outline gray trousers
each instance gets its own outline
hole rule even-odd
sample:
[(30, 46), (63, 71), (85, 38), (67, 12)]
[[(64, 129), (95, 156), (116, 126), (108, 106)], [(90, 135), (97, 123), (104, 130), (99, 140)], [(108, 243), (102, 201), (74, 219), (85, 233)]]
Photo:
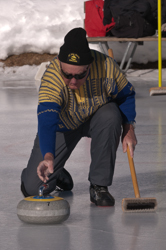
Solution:
[[(46, 191), (50, 192), (54, 191), (56, 186), (56, 179), (59, 171), (64, 167), (65, 163), (74, 149), (77, 144), (82, 137), (87, 137), (91, 138), (91, 160), (89, 174), (89, 181), (94, 184), (104, 186), (108, 186), (112, 184), (112, 182), (116, 157), (116, 152), (118, 147), (121, 134), (122, 117), (118, 107), (115, 103), (112, 102), (105, 105), (98, 109), (94, 115), (86, 122), (78, 128), (78, 129), (66, 132), (56, 132), (56, 149), (54, 163), (54, 173), (50, 175), (49, 182), (49, 189)], [(34, 144), (27, 167), (22, 171), (21, 180), (24, 184), (25, 189), (29, 195), (37, 195), (39, 188), (43, 183), (37, 175), (37, 169), (38, 165), (43, 159), (40, 149), (39, 144), (38, 134), (35, 139)]]

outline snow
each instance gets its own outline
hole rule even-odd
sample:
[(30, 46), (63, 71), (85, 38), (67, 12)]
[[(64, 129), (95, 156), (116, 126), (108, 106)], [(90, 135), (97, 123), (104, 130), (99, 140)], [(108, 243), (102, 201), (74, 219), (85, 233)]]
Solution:
[(42, 53), (47, 52), (52, 54), (58, 52), (61, 44), (62, 46), (64, 35), (71, 29), (75, 27), (83, 27), (83, 20), (84, 16), (83, 5), (84, 0), (63, 0), (59, 1), (55, 0), (13, 0), (5, 0), (7, 1), (0, 0), (0, 7), (1, 10), (0, 15), (0, 41), (1, 45), (0, 50), (0, 59), (6, 59), (9, 55), (16, 54), (20, 54), (24, 52), (33, 52)]
[[(83, 27), (84, 23), (83, 21), (85, 17), (84, 12), (84, 0), (60, 0), (62, 1), (54, 0), (5, 0), (7, 1), (0, 0), (0, 45), (0, 59), (5, 59), (11, 55), (18, 55), (25, 52), (48, 53), (53, 54), (59, 52), (59, 48), (63, 43), (65, 34), (74, 27)], [(34, 78), (40, 66), (24, 66), (20, 67), (4, 68), (2, 63), (0, 63), (0, 76), (2, 80), (11, 78), (12, 79), (17, 78), (22, 79), (26, 77), (29, 79)], [(143, 46), (138, 46), (132, 62), (142, 63), (146, 63), (149, 61), (156, 61), (158, 57), (158, 47), (157, 42), (145, 42)], [(127, 45), (126, 43), (118, 43), (113, 42), (109, 45), (113, 50), (115, 59), (120, 62), (125, 49)], [(162, 53), (163, 59), (166, 59), (166, 42), (162, 44)], [(99, 50), (101, 49), (96, 45), (90, 45), (91, 48)], [(151, 72), (151, 78), (156, 78), (158, 74), (154, 71), (154, 77)], [(141, 73), (133, 73), (129, 72), (134, 77)]]

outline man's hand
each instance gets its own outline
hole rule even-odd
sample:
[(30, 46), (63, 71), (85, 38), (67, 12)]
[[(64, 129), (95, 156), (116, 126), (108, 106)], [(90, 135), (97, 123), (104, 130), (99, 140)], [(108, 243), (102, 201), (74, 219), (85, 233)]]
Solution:
[(124, 124), (123, 126), (122, 141), (123, 152), (125, 153), (127, 150), (127, 145), (129, 148), (131, 157), (133, 158), (134, 154), (135, 147), (137, 143), (136, 135), (135, 134), (133, 125), (129, 124)]
[(46, 153), (45, 157), (44, 155), (44, 160), (41, 162), (39, 164), (37, 168), (37, 174), (40, 179), (45, 183), (49, 180), (48, 175), (52, 173), (53, 173), (54, 169), (53, 166), (53, 162), (54, 158), (53, 154), (49, 153)]

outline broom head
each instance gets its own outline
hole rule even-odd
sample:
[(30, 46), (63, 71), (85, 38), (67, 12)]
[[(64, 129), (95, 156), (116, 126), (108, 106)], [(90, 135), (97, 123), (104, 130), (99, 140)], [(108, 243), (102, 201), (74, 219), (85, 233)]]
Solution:
[(150, 96), (159, 95), (166, 95), (166, 87), (154, 87), (150, 88), (149, 93), (150, 91)]
[(157, 207), (157, 202), (156, 198), (124, 198), (122, 201), (122, 210), (125, 212), (155, 212)]

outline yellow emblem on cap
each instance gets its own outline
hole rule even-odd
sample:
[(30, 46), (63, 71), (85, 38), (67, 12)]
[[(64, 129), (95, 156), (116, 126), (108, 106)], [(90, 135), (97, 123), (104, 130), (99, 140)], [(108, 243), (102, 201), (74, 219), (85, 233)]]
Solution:
[(80, 58), (77, 54), (71, 53), (68, 55), (68, 61), (76, 63), (79, 63), (80, 59)]

